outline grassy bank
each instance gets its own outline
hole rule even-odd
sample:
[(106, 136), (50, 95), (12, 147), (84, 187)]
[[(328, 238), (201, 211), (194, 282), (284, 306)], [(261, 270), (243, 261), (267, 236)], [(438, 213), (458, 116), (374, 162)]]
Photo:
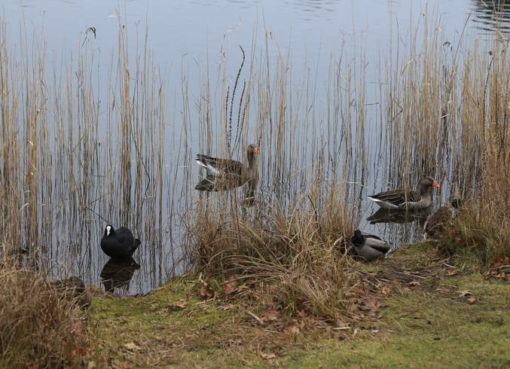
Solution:
[(235, 293), (226, 297), (220, 293), (226, 286), (218, 282), (218, 297), (203, 299), (200, 292), (202, 284), (196, 276), (177, 279), (146, 296), (118, 298), (98, 295), (94, 297), (89, 316), (89, 328), (95, 343), (95, 354), (90, 359), (96, 367), (141, 368), (148, 367), (205, 368), (238, 367), (324, 368), (333, 367), (423, 367), (427, 368), (450, 367), (504, 367), (510, 364), (508, 359), (510, 324), (507, 317), (510, 304), (510, 285), (506, 281), (485, 278), (474, 265), (451, 267), (430, 252), (430, 245), (423, 244), (409, 246), (395, 252), (388, 259), (371, 265), (356, 265), (373, 287), (369, 294), (372, 306), (361, 304), (356, 318), (332, 325), (324, 324), (317, 317), (304, 313), (291, 319), (280, 311), (269, 310), (258, 302), (247, 303)]

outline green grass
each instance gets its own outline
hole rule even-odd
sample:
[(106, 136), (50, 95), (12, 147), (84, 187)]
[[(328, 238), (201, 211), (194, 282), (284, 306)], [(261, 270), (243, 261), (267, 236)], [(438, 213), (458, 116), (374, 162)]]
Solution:
[[(382, 281), (377, 293), (382, 304), (379, 319), (355, 321), (339, 335), (335, 329), (305, 330), (293, 336), (273, 325), (260, 326), (245, 312), (253, 307), (241, 301), (201, 301), (196, 295), (197, 279), (193, 277), (176, 279), (155, 292), (145, 296), (118, 298), (95, 296), (89, 315), (90, 329), (96, 343), (96, 354), (91, 358), (100, 368), (125, 363), (126, 367), (213, 368), (238, 367), (313, 368), (361, 367), (388, 368), (402, 367), (431, 368), (453, 367), (472, 368), (497, 368), (510, 366), (510, 283), (497, 280), (485, 280), (481, 274), (468, 268), (455, 272), (446, 267), (418, 280), (418, 284), (405, 281)], [(403, 267), (422, 271), (433, 265), (433, 254), (427, 244), (410, 245), (394, 253), (390, 258), (370, 265), (360, 264), (360, 268), (370, 274), (380, 273)], [(173, 305), (185, 301), (185, 308), (174, 310)], [(386, 296), (379, 294), (384, 286), (391, 292)], [(129, 350), (129, 342), (137, 346)]]
[[(385, 315), (380, 321), (369, 325), (372, 330), (362, 330), (356, 338), (339, 343), (330, 342), (322, 349), (314, 353), (297, 353), (288, 362), (288, 367), (302, 368), (333, 367), (373, 367), (388, 368), (403, 367), (410, 368), (483, 367), (487, 368), (508, 367), (510, 363), (510, 321), (508, 313), (510, 308), (510, 286), (501, 282), (489, 282), (481, 280), (476, 274), (454, 279), (454, 284), (447, 283), (449, 287), (454, 287), (449, 294), (429, 292), (412, 292), (388, 298), (382, 311)], [(471, 305), (456, 292), (468, 288), (479, 301)]]

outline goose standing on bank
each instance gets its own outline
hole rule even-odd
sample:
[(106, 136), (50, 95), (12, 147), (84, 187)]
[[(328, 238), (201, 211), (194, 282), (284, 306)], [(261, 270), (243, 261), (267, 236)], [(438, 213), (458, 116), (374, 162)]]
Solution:
[(441, 186), (432, 178), (428, 176), (421, 179), (419, 192), (411, 190), (403, 190), (401, 189), (382, 192), (368, 197), (371, 200), (377, 203), (382, 208), (389, 210), (415, 210), (428, 208), (432, 203), (432, 192), (434, 188), (438, 188)]
[(385, 256), (390, 249), (391, 249), (391, 245), (377, 236), (369, 234), (363, 234), (359, 229), (355, 231), (351, 241), (358, 256), (367, 261), (372, 261), (378, 258)]
[(140, 239), (134, 239), (132, 232), (128, 228), (122, 227), (116, 230), (109, 224), (105, 228), (104, 234), (101, 240), (101, 248), (109, 257), (117, 259), (126, 259), (131, 257), (141, 243)]
[(258, 170), (257, 159), (259, 152), (259, 147), (251, 143), (247, 149), (248, 166), (238, 161), (227, 159), (221, 159), (212, 157), (202, 154), (198, 154), (196, 160), (198, 164), (206, 169), (207, 173), (206, 177), (196, 185), (195, 189), (201, 191), (221, 191), (230, 190), (242, 186), (249, 181), (249, 188), (247, 195), (252, 197), (258, 181)]

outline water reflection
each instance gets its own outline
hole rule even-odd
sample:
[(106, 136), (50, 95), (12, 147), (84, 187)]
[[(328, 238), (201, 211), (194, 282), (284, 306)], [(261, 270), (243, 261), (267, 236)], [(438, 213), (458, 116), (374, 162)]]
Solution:
[(422, 227), (427, 217), (431, 212), (430, 208), (422, 210), (416, 210), (411, 212), (407, 212), (391, 210), (384, 209), (380, 208), (374, 213), (367, 217), (367, 221), (371, 224), (384, 223), (407, 223), (418, 222)]
[[(456, 141), (454, 124), (445, 121), (442, 146), (421, 144), (443, 161), (438, 163), (414, 147), (402, 148), (402, 135), (410, 131), (403, 119), (401, 104), (408, 98), (393, 95), (395, 91), (384, 92), (385, 80), (377, 74), (380, 46), (387, 47), (394, 24), (415, 24), (423, 9), (410, 2), (381, 0), (343, 2), (337, 0), (227, 1), (155, 2), (148, 7), (146, 2), (137, 0), (129, 3), (127, 29), (135, 30), (132, 24), (147, 18), (150, 34), (149, 51), (153, 46), (155, 58), (138, 72), (132, 63), (135, 90), (129, 101), (144, 103), (124, 109), (119, 107), (119, 91), (131, 91), (116, 82), (124, 70), (107, 73), (101, 65), (113, 65), (109, 58), (83, 68), (70, 63), (70, 78), (50, 76), (43, 87), (33, 91), (47, 91), (34, 101), (48, 101), (40, 115), (42, 131), (39, 137), (52, 137), (53, 130), (46, 131), (46, 122), (61, 122), (59, 132), (74, 132), (74, 126), (86, 133), (71, 136), (55, 134), (57, 144), (41, 146), (39, 153), (48, 152), (35, 164), (41, 183), (41, 192), (25, 191), (38, 197), (26, 203), (60, 204), (39, 209), (5, 201), (5, 209), (30, 210), (34, 219), (42, 214), (39, 233), (31, 237), (44, 246), (42, 258), (49, 261), (47, 267), (60, 279), (62, 265), (111, 292), (118, 288), (135, 293), (146, 292), (185, 269), (188, 255), (180, 246), (190, 224), (183, 222), (191, 215), (198, 196), (193, 189), (199, 171), (192, 162), (193, 154), (206, 147), (215, 150), (221, 134), (222, 121), (219, 117), (226, 98), (199, 91), (217, 78), (201, 74), (217, 61), (213, 55), (206, 61), (204, 54), (229, 53), (229, 45), (249, 44), (260, 15), (264, 13), (264, 32), (269, 29), (275, 40), (284, 40), (291, 28), (290, 46), (283, 42), (277, 51), (268, 46), (267, 69), (258, 70), (255, 58), (253, 86), (271, 86), (267, 98), (263, 88), (250, 92), (261, 99), (247, 109), (252, 120), (242, 137), (252, 137), (251, 133), (264, 134), (259, 197), (242, 199), (244, 207), (268, 205), (290, 210), (314, 183), (346, 182), (346, 203), (353, 204), (355, 222), (396, 245), (420, 239), (425, 214), (403, 214), (378, 211), (365, 219), (371, 210), (365, 196), (389, 185), (400, 186), (409, 178), (418, 178), (424, 173), (448, 172), (463, 188), (470, 189), (470, 177), (456, 160), (472, 153), (471, 142), (450, 148), (447, 143)], [(27, 23), (37, 23), (42, 13), (47, 24), (45, 31), (48, 51), (65, 54), (77, 44), (83, 54), (88, 50), (108, 55), (115, 45), (118, 18), (122, 12), (107, 2), (94, 1), (94, 7), (85, 2), (58, 0), (6, 2), (9, 37), (16, 41), (19, 21), (26, 17)], [(498, 23), (508, 24), (510, 10), (506, 2), (456, 0), (448, 2), (431, 1), (431, 10), (437, 7), (446, 26), (445, 39), (452, 39), (462, 28), (469, 10), (480, 28), (494, 30)], [(138, 251), (141, 268), (132, 258), (127, 264), (109, 260), (101, 270), (103, 256), (100, 248), (88, 246), (97, 243), (105, 222), (130, 226), (144, 242)], [(347, 66), (330, 75), (327, 54), (340, 52), (342, 39), (352, 33), (367, 32), (361, 48), (367, 51), (366, 61), (349, 54), (350, 45), (341, 60), (347, 61)], [(358, 74), (357, 63), (364, 66), (360, 75), (367, 74), (367, 96), (356, 100), (348, 76)], [(143, 81), (136, 79), (146, 70), (165, 69), (166, 64), (183, 65), (181, 87), (179, 68), (172, 69), (159, 83), (159, 75), (144, 75)], [(33, 172), (32, 163), (25, 165), (1, 183), (23, 183), (23, 173)], [(225, 70), (220, 73), (230, 79), (235, 77), (239, 64), (222, 59)], [(21, 135), (19, 143), (11, 147), (16, 157), (25, 158), (31, 153), (18, 150), (32, 138)], [(271, 90), (282, 97), (282, 112), (271, 102)], [(4, 229), (19, 229), (23, 221), (9, 223), (12, 218), (4, 217)], [(25, 112), (18, 111), (17, 104), (11, 108), (19, 118), (39, 109), (38, 103)], [(134, 144), (121, 151), (116, 138), (127, 132), (123, 139)], [(411, 174), (402, 154), (415, 153)], [(131, 120), (136, 123), (116, 133), (117, 122)], [(313, 200), (319, 210), (327, 206), (328, 198)], [(392, 104), (385, 112), (377, 110), (387, 97)], [(13, 86), (14, 96), (22, 96), (24, 76), (19, 87)], [(80, 91), (91, 98), (83, 99), (65, 91)], [(272, 56), (288, 53), (289, 60), (274, 60)], [(217, 91), (234, 84), (230, 81), (212, 88)], [(367, 127), (353, 118), (366, 115)], [(97, 27), (97, 38), (85, 28), (90, 26)], [(274, 86), (269, 78), (275, 69), (284, 73), (276, 73)], [(92, 82), (104, 80), (104, 91)], [(258, 55), (259, 50), (246, 48), (249, 55)], [(287, 90), (279, 87), (287, 86), (296, 93), (287, 95)], [(44, 73), (42, 69), (33, 80), (39, 81)], [(152, 97), (160, 90), (161, 101)], [(182, 87), (182, 104), (177, 102)], [(14, 59), (9, 65), (23, 64)], [(75, 105), (83, 100), (87, 107)], [(85, 22), (75, 22), (79, 15)], [(15, 201), (20, 197), (3, 197)], [(205, 69), (194, 69), (195, 63)]]
[(341, 2), (334, 0), (314, 0), (302, 1), (288, 0), (285, 2), (289, 8), (294, 9), (301, 13), (301, 15), (304, 19), (309, 21), (318, 19), (316, 17), (331, 19), (330, 16), (336, 12), (337, 8), (341, 6)]
[(473, 9), (474, 13), (473, 22), (476, 23), (478, 29), (489, 32), (496, 30), (499, 30), (506, 33), (510, 32), (510, 2), (503, 0), (489, 0), (485, 1), (481, 0), (474, 0), (473, 5)]
[(129, 289), (129, 284), (136, 270), (140, 268), (140, 265), (132, 258), (127, 259), (109, 259), (104, 266), (100, 275), (101, 280), (107, 292), (114, 293), (115, 289), (120, 289), (126, 293)]

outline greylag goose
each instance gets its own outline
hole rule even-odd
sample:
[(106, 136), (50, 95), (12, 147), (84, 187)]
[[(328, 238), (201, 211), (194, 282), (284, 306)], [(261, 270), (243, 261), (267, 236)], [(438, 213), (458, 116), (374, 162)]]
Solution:
[(455, 214), (454, 211), (462, 206), (462, 200), (457, 198), (451, 201), (450, 204), (452, 206), (445, 206), (441, 207), (433, 213), (428, 216), (425, 222), (424, 227), (424, 240), (436, 240), (440, 239), (442, 235), (446, 232)]
[(441, 186), (431, 177), (427, 176), (421, 180), (420, 184), (419, 193), (412, 190), (403, 190), (401, 189), (382, 192), (368, 197), (371, 200), (377, 203), (382, 208), (390, 210), (403, 210), (407, 209), (412, 210), (424, 209), (430, 207), (432, 200), (432, 192), (433, 188), (437, 188)]
[(247, 166), (238, 161), (227, 159), (219, 159), (202, 154), (198, 154), (196, 160), (199, 165), (207, 169), (207, 176), (196, 185), (195, 189), (201, 191), (221, 191), (228, 190), (239, 187), (249, 181), (250, 185), (247, 196), (253, 196), (254, 190), (258, 181), (258, 176), (257, 159), (259, 152), (259, 147), (251, 143), (247, 148), (247, 154), (248, 164)]
[(116, 230), (112, 226), (108, 224), (105, 228), (104, 234), (101, 240), (101, 248), (109, 257), (117, 259), (129, 259), (141, 243), (139, 239), (134, 239), (132, 232), (128, 228), (122, 227)]
[(367, 261), (372, 261), (378, 258), (382, 257), (387, 254), (391, 247), (391, 245), (377, 236), (369, 234), (363, 234), (360, 230), (356, 230), (351, 240), (357, 255), (363, 259)]

